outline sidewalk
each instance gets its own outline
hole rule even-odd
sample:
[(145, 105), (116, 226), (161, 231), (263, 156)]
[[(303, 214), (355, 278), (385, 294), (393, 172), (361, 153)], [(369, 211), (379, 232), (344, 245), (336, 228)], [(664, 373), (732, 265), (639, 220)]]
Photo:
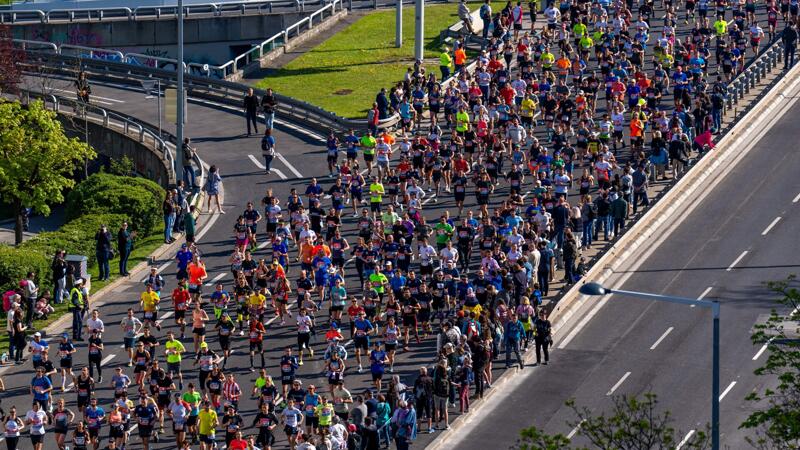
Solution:
[[(29, 223), (29, 231), (23, 233), (23, 240), (27, 240), (35, 236), (39, 233), (47, 231), (54, 231), (60, 228), (65, 222), (65, 211), (63, 206), (59, 206), (53, 207), (49, 216), (36, 215), (30, 218)], [(0, 243), (11, 245), (15, 244), (15, 219), (9, 219), (4, 221), (0, 222)]]

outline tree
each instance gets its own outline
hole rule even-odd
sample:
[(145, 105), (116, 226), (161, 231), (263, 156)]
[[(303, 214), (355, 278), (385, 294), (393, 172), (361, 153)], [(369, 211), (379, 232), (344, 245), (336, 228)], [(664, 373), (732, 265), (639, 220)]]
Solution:
[(0, 94), (8, 93), (17, 94), (18, 90), (18, 86), (22, 78), (22, 72), (20, 63), (24, 61), (25, 52), (14, 46), (9, 25), (0, 25)]
[(76, 139), (67, 138), (55, 113), (47, 110), (41, 101), (36, 101), (24, 106), (20, 103), (0, 100), (0, 181), (0, 198), (11, 204), (16, 215), (15, 240), (17, 244), (22, 242), (23, 207), (29, 207), (44, 215), (50, 214), (50, 204), (64, 201), (63, 190), (73, 187), (75, 182), (71, 177), (78, 164), (82, 164), (85, 159), (93, 159), (96, 155), (92, 148)]
[(781, 306), (780, 311), (774, 308), (765, 324), (756, 324), (751, 339), (755, 345), (767, 345), (768, 350), (765, 364), (754, 371), (756, 375), (769, 377), (778, 380), (748, 395), (746, 399), (757, 404), (757, 409), (739, 427), (755, 431), (755, 436), (746, 438), (749, 444), (760, 450), (785, 449), (800, 449), (800, 342), (797, 335), (798, 320), (800, 320), (800, 291), (796, 286), (795, 276), (790, 276), (786, 280), (767, 283), (768, 288), (782, 297), (777, 301)]
[[(642, 399), (636, 397), (620, 396), (612, 398), (613, 408), (608, 416), (604, 414), (596, 415), (587, 408), (577, 406), (574, 400), (570, 400), (565, 403), (576, 414), (576, 420), (567, 423), (571, 427), (577, 428), (577, 434), (589, 443), (591, 448), (626, 450), (672, 449), (680, 442), (677, 437), (684, 436), (671, 427), (672, 419), (669, 411), (661, 413), (657, 411), (657, 396), (652, 393), (645, 393)], [(571, 440), (561, 434), (549, 435), (534, 427), (521, 430), (518, 448), (522, 450), (584, 450), (588, 447), (570, 447)], [(701, 431), (693, 434), (681, 448), (697, 450), (707, 448), (710, 442), (708, 432)]]

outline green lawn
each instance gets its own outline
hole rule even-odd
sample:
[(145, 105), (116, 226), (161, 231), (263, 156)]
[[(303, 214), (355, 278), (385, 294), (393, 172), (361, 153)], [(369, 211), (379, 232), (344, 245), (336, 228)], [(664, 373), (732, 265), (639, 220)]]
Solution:
[[(163, 225), (150, 236), (136, 240), (134, 250), (129, 258), (128, 269), (132, 269), (135, 265), (143, 261), (147, 260), (150, 255), (164, 243), (163, 236)], [(47, 320), (34, 321), (34, 326), (38, 331), (45, 328), (64, 314), (70, 314), (68, 310), (68, 304), (54, 304), (55, 312), (49, 316)], [(119, 277), (119, 259), (117, 258), (110, 262), (111, 276), (108, 281), (96, 281), (92, 281), (91, 286), (92, 293), (96, 292)], [(0, 353), (4, 353), (8, 351), (8, 336), (5, 332), (0, 335)], [(98, 268), (96, 264), (89, 268), (89, 272), (93, 280), (98, 277)], [(68, 324), (63, 331), (69, 331), (72, 324)], [(44, 286), (43, 289), (50, 289), (52, 292), (52, 286)]]
[[(261, 88), (271, 87), (281, 94), (307, 101), (344, 117), (363, 118), (381, 87), (389, 87), (403, 78), (407, 68), (413, 66), (414, 16), (414, 7), (404, 7), (403, 26), (404, 39), (402, 48), (394, 48), (395, 32), (395, 10), (388, 10), (370, 13), (343, 30), (258, 83)], [(438, 41), (439, 33), (458, 21), (457, 3), (425, 6), (425, 58), (438, 57), (442, 46)], [(438, 64), (427, 68), (434, 71), (439, 75)], [(481, 3), (470, 3), (471, 11), (478, 7)]]

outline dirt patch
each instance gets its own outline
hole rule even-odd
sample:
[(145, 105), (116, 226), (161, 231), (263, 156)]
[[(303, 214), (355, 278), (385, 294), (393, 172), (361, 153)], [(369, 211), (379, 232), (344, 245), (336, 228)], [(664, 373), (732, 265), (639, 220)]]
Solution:
[(341, 89), (334, 92), (332, 93), (335, 95), (348, 95), (352, 93), (354, 91), (351, 89)]

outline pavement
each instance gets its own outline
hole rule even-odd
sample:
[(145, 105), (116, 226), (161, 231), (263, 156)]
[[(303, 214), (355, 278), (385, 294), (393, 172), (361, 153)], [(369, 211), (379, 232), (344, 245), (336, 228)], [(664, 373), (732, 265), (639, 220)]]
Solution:
[[(23, 231), (23, 241), (31, 238), (42, 232), (56, 230), (65, 223), (65, 212), (63, 206), (55, 206), (51, 208), (51, 213), (47, 216), (36, 214), (30, 217), (28, 231)], [(15, 219), (0, 221), (0, 243), (12, 245), (15, 244)]]
[[(602, 407), (606, 394), (617, 383), (616, 393), (640, 392), (656, 381), (672, 389), (662, 402), (680, 397), (687, 401), (679, 416), (692, 418), (681, 427), (692, 427), (703, 418), (706, 380), (705, 355), (687, 364), (686, 355), (703, 355), (701, 346), (711, 336), (699, 337), (708, 318), (699, 312), (670, 312), (667, 308), (617, 298), (599, 311), (566, 347), (554, 350), (553, 364), (547, 368), (524, 369), (524, 377), (512, 384), (521, 388), (500, 411), (503, 421), (492, 420), (493, 415), (470, 416), (471, 427), (462, 434), (468, 438), (457, 448), (511, 444), (521, 426), (537, 424), (549, 430), (567, 433), (563, 401), (572, 396), (594, 408)], [(689, 218), (665, 245), (677, 245), (681, 248), (657, 252), (661, 260), (645, 260), (648, 275), (635, 274), (627, 283), (640, 283), (650, 290), (660, 282), (673, 294), (698, 295), (714, 280), (712, 275), (720, 271), (727, 290), (712, 289), (713, 296), (733, 296), (736, 292), (748, 297), (731, 303), (746, 312), (730, 329), (723, 328), (723, 340), (727, 346), (749, 341), (750, 315), (764, 303), (754, 300), (768, 295), (757, 289), (759, 280), (781, 278), (791, 268), (747, 269), (762, 253), (754, 248), (740, 260), (734, 273), (725, 270), (742, 250), (756, 219), (731, 210), (730, 198), (748, 199), (763, 189), (778, 189), (782, 192), (766, 192), (754, 202), (742, 201), (735, 206), (743, 210), (778, 206), (776, 195), (800, 191), (793, 178), (783, 183), (766, 183), (777, 178), (768, 171), (775, 166), (777, 172), (791, 169), (795, 157), (787, 149), (766, 151), (759, 146), (753, 154), (759, 156), (743, 175), (752, 183), (734, 182), (730, 189), (748, 190), (737, 197), (711, 195), (718, 202), (708, 205), (710, 211), (696, 224)], [(221, 281), (231, 286), (228, 257), (232, 247), (232, 228), (235, 218), (249, 199), (258, 205), (265, 191), (271, 188), (279, 199), (286, 199), (292, 187), (303, 193), (310, 177), (327, 175), (323, 140), (315, 133), (278, 121), (275, 132), (279, 156), (273, 164), (273, 175), (267, 176), (260, 167), (259, 138), (246, 136), (242, 114), (219, 106), (190, 102), (186, 132), (205, 162), (220, 168), (225, 191), (224, 206), (228, 213), (206, 216), (208, 227), (198, 238), (211, 281)], [(136, 305), (143, 286), (137, 278), (116, 286), (101, 310), (108, 330), (105, 334), (104, 371), (108, 377), (112, 368), (125, 363), (118, 324), (127, 308)], [(129, 86), (94, 84), (92, 100), (107, 108), (134, 115), (151, 123), (157, 123), (156, 100)], [(408, 384), (419, 366), (431, 364), (436, 345), (430, 337), (407, 353), (398, 355), (395, 371)], [(6, 407), (11, 403), (27, 409), (30, 365), (8, 369), (3, 378), (9, 390), (0, 396)], [(272, 326), (267, 332), (268, 372), (275, 377), (282, 347), (296, 343), (292, 326)], [(250, 390), (254, 377), (247, 369), (246, 343), (234, 341), (234, 353), (227, 367), (236, 374), (244, 392)], [(298, 372), (305, 385), (327, 386), (320, 357), (304, 365)], [(455, 217), (456, 213), (451, 196), (435, 199), (431, 194), (424, 199), (426, 217), (433, 218), (448, 210)], [(743, 366), (750, 360), (739, 355), (739, 360), (723, 362), (723, 379), (733, 381), (746, 378)], [(346, 384), (355, 395), (370, 385), (368, 376), (347, 371)], [(166, 257), (156, 263), (167, 282), (166, 293), (175, 287), (175, 266)], [(244, 397), (240, 404), (246, 421), (251, 420), (255, 401)], [(171, 305), (162, 309), (164, 332), (176, 329), (171, 318)], [(64, 80), (54, 87), (60, 94), (71, 96), (71, 82)], [(352, 219), (344, 219), (344, 233), (354, 245)], [(507, 187), (502, 184), (493, 197), (495, 207), (507, 194)], [(673, 329), (652, 352), (649, 347), (670, 325)], [(729, 391), (730, 398), (741, 398), (744, 380)], [(775, 225), (768, 238), (778, 237), (789, 218)], [(111, 392), (104, 386), (98, 392), (102, 405), (107, 405)], [(414, 446), (425, 446), (439, 434), (420, 436)], [(85, 360), (86, 348), (81, 344), (75, 359), (79, 368)], [(611, 243), (599, 242), (586, 254), (592, 257)], [(775, 249), (790, 255), (795, 249), (778, 241)], [(64, 396), (70, 408), (75, 409), (75, 394), (71, 391)], [(210, 348), (218, 350), (217, 337), (209, 333)], [(787, 159), (777, 166), (768, 165), (782, 154)], [(173, 446), (169, 441), (152, 446), (159, 450)], [(352, 291), (355, 274), (350, 269), (347, 280)], [(745, 291), (727, 292), (731, 286), (747, 286)], [(187, 370), (184, 377), (196, 380), (196, 370)], [(468, 195), (467, 209), (475, 209), (474, 198)], [(794, 125), (784, 120), (779, 123), (795, 133)], [(765, 253), (758, 265), (770, 265)], [(654, 187), (661, 190), (669, 183), (659, 181)], [(752, 176), (764, 164), (762, 177)], [(262, 249), (254, 255), (257, 259), (267, 255)], [(711, 233), (700, 241), (697, 233)], [(314, 343), (315, 350), (319, 352), (324, 344)], [(562, 286), (556, 283), (551, 290), (558, 292)], [(48, 441), (44, 448), (53, 449), (55, 445)], [(723, 192), (731, 178), (718, 188)], [(286, 448), (282, 435), (278, 447)], [(741, 370), (735, 378), (734, 366)]]
[[(691, 212), (678, 215), (679, 225), (670, 231), (669, 238), (642, 250), (644, 257), (631, 262), (626, 269), (616, 271), (608, 287), (719, 301), (721, 305), (721, 443), (724, 448), (744, 448), (746, 432), (737, 428), (756, 407), (744, 398), (748, 393), (771, 385), (775, 380), (752, 374), (766, 359), (764, 348), (753, 346), (749, 333), (758, 319), (776, 306), (777, 295), (763, 283), (783, 279), (799, 270), (796, 254), (800, 249), (793, 231), (800, 220), (800, 181), (794, 175), (800, 156), (781, 142), (800, 131), (795, 119), (800, 109), (791, 97), (781, 101), (792, 108), (773, 125), (752, 138), (752, 150), (715, 185)], [(508, 448), (516, 443), (521, 429), (532, 426), (571, 437), (576, 435), (576, 416), (563, 402), (573, 398), (577, 405), (597, 413), (610, 410), (612, 395), (641, 395), (650, 391), (658, 395), (659, 408), (672, 414), (679, 441), (710, 423), (711, 361), (711, 313), (705, 310), (614, 295), (589, 301), (577, 316), (586, 319), (573, 323), (555, 338), (551, 365), (522, 370), (473, 417), (467, 420), (446, 443), (447, 447), (463, 449)], [(573, 445), (590, 445), (578, 434)]]

